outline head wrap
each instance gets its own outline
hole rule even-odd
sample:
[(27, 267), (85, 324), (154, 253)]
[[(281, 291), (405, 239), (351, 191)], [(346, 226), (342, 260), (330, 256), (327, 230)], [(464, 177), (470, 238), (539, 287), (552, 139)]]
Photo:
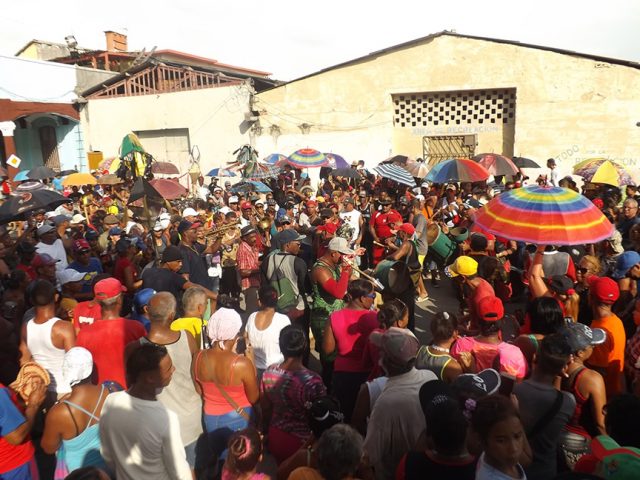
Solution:
[(222, 307), (212, 314), (209, 320), (207, 330), (207, 334), (213, 345), (219, 341), (221, 348), (224, 348), (223, 342), (229, 340), (234, 339), (237, 335), (242, 327), (242, 321), (239, 313), (233, 309)]
[(93, 361), (92, 354), (86, 349), (82, 347), (74, 347), (65, 353), (63, 361), (62, 370), (63, 378), (65, 382), (72, 386), (76, 385), (91, 375), (93, 370)]

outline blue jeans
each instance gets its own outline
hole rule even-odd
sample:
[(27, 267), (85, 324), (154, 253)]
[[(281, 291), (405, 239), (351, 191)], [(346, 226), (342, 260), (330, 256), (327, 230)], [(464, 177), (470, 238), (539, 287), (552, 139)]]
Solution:
[[(210, 446), (215, 454), (221, 459), (226, 458), (228, 440), (233, 433), (248, 427), (248, 421), (242, 416), (234, 411), (221, 415), (204, 415), (204, 420), (205, 428), (207, 432)], [(252, 415), (252, 407), (243, 407), (244, 411), (250, 416)]]

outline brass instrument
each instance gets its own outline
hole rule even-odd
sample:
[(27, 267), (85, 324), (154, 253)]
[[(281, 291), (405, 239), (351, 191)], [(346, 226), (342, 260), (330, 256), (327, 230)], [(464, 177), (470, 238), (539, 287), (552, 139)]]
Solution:
[(270, 228), (272, 224), (272, 222), (269, 218), (265, 217), (264, 217), (258, 221), (257, 226), (259, 230), (263, 232), (267, 232)]
[(229, 230), (237, 228), (240, 223), (239, 219), (235, 222), (227, 224), (224, 225), (215, 229), (213, 229), (205, 233), (205, 237), (216, 237), (220, 236), (225, 233), (228, 229)]
[(361, 270), (356, 266), (355, 262), (349, 262), (353, 270), (357, 272), (364, 278), (370, 281), (374, 284), (375, 288), (379, 290), (380, 291), (384, 290), (385, 287), (380, 280), (370, 275), (369, 275)]

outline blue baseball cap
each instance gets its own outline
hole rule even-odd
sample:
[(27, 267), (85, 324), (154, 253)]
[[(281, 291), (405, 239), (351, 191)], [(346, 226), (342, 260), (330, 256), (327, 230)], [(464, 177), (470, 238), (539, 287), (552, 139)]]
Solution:
[(122, 233), (122, 229), (119, 227), (111, 227), (109, 231), (109, 235), (121, 235)]
[(624, 278), (632, 267), (640, 262), (640, 254), (635, 251), (626, 251), (618, 256), (616, 263), (616, 267), (611, 276), (616, 280)]
[(144, 288), (136, 293), (133, 300), (134, 307), (137, 313), (141, 313), (144, 306), (148, 305), (150, 300), (156, 293), (155, 289), (149, 288)]

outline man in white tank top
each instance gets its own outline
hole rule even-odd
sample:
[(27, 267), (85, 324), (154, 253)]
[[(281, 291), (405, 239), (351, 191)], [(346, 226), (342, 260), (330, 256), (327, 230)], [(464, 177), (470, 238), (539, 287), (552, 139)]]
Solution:
[(46, 280), (36, 280), (31, 289), (31, 300), (35, 310), (35, 317), (22, 325), (20, 350), (22, 355), (21, 363), (33, 360), (47, 370), (51, 378), (51, 382), (48, 388), (49, 394), (45, 405), (49, 405), (58, 398), (71, 391), (70, 386), (63, 381), (62, 368), (65, 353), (75, 345), (75, 333), (71, 322), (64, 321), (55, 316), (56, 308), (55, 302), (57, 293), (54, 286)]

